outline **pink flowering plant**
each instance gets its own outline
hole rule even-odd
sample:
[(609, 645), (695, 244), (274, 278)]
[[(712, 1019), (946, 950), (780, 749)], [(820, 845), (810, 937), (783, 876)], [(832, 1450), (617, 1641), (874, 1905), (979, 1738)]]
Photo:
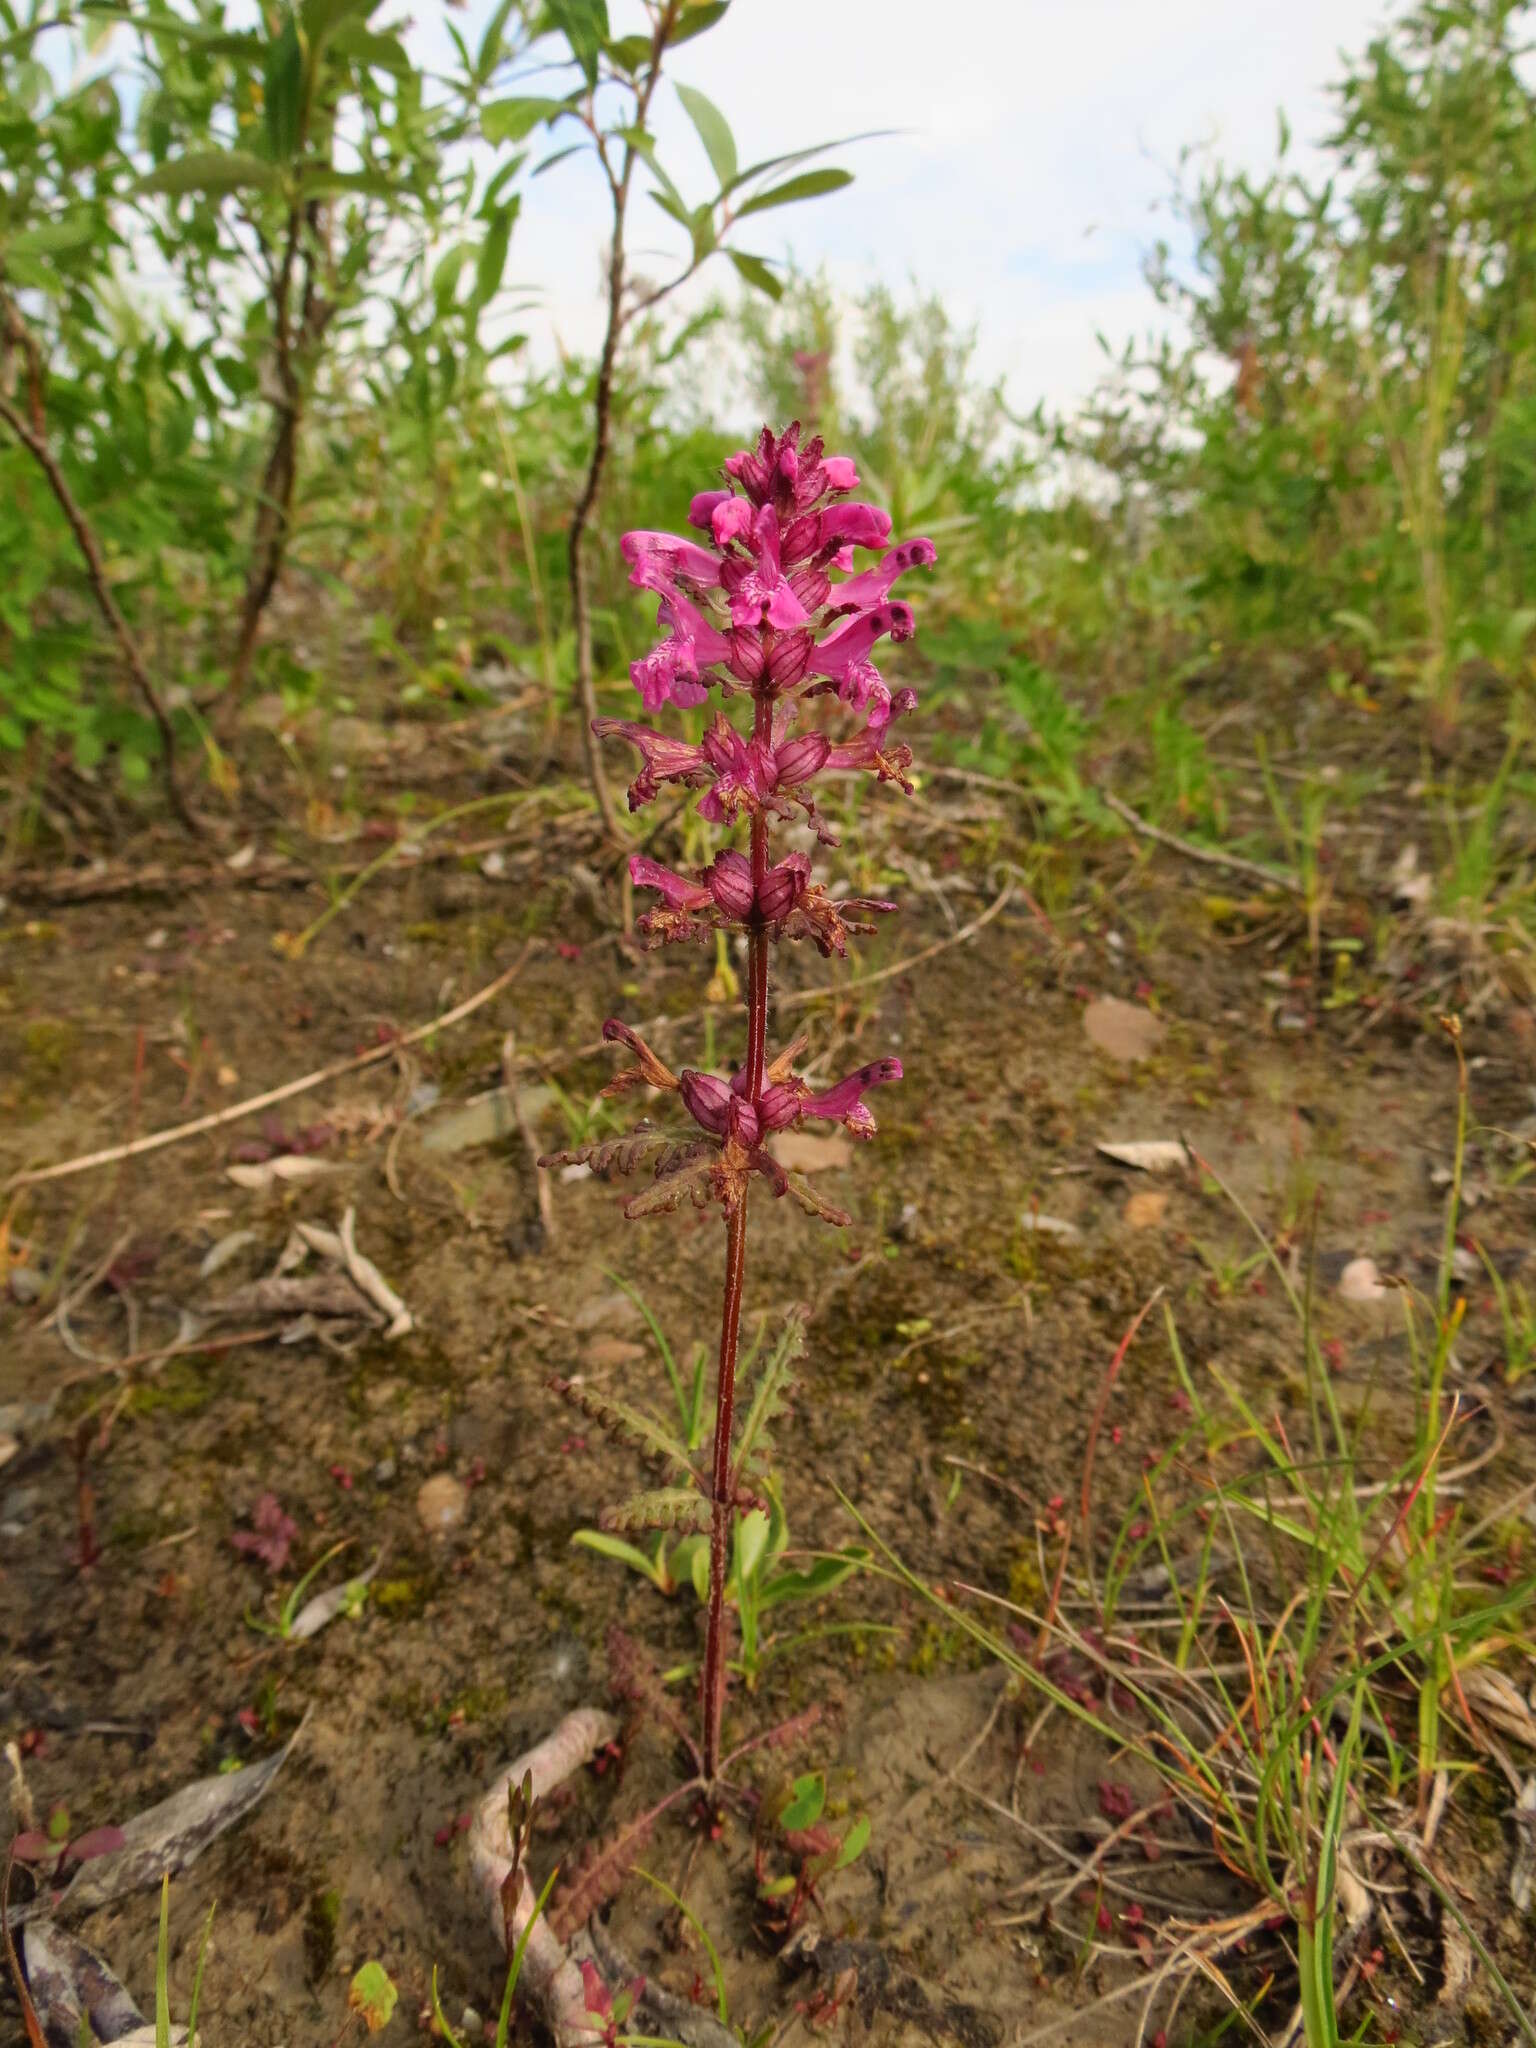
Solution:
[[(698, 815), (726, 831), (744, 826), (745, 847), (724, 845), (703, 872), (679, 873), (637, 854), (629, 863), (633, 882), (656, 898), (639, 927), (653, 944), (737, 933), (746, 939), (745, 1056), (731, 1074), (670, 1068), (628, 1024), (610, 1020), (603, 1034), (633, 1055), (606, 1093), (646, 1087), (676, 1101), (677, 1127), (641, 1122), (630, 1134), (558, 1155), (551, 1163), (585, 1162), (600, 1176), (649, 1172), (649, 1184), (624, 1204), (632, 1219), (713, 1203), (724, 1212), (726, 1247), (712, 1458), (707, 1472), (652, 1418), (587, 1388), (557, 1381), (560, 1390), (667, 1469), (672, 1483), (603, 1518), (608, 1528), (683, 1527), (708, 1530), (710, 1563), (699, 1770), (706, 1784), (717, 1780), (727, 1667), (726, 1588), (733, 1516), (761, 1506), (761, 1458), (796, 1345), (777, 1346), (754, 1390), (740, 1431), (735, 1430), (738, 1343), (745, 1284), (749, 1195), (754, 1185), (839, 1228), (850, 1220), (773, 1156), (771, 1137), (809, 1120), (839, 1123), (857, 1139), (875, 1135), (869, 1095), (903, 1076), (898, 1058), (877, 1058), (829, 1087), (815, 1087), (797, 1071), (806, 1038), (769, 1050), (770, 947), (807, 938), (825, 955), (844, 954), (849, 933), (867, 933), (893, 903), (830, 896), (803, 850), (775, 854), (774, 827), (802, 820), (820, 845), (836, 843), (815, 801), (820, 778), (865, 773), (910, 791), (911, 752), (895, 731), (916, 700), (911, 689), (889, 687), (874, 659), (882, 644), (912, 637), (913, 609), (893, 592), (901, 577), (936, 560), (928, 538), (892, 543), (889, 515), (858, 498), (855, 463), (801, 437), (798, 423), (725, 461), (725, 485), (694, 497), (687, 518), (696, 538), (642, 530), (623, 537), (633, 585), (656, 596), (661, 641), (630, 670), (646, 713), (721, 700), (696, 744), (647, 723), (599, 717), (594, 732), (627, 742), (641, 764), (628, 792), (631, 811), (650, 803), (665, 782), (701, 789)], [(750, 704), (750, 723), (730, 715), (735, 699)]]

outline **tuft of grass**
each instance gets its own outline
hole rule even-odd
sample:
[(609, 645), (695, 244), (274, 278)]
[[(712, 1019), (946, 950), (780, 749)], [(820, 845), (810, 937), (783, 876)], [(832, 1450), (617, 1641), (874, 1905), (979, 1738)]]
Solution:
[[(1172, 1445), (1142, 1473), (1138, 1494), (1105, 1544), (1094, 1541), (1092, 1461), (1110, 1390), (1147, 1309), (1134, 1322), (1111, 1363), (1089, 1434), (1079, 1512), (1062, 1525), (1054, 1560), (1041, 1525), (1035, 1599), (1015, 1567), (1008, 1596), (972, 1585), (958, 1606), (916, 1576), (852, 1509), (886, 1573), (969, 1635), (1010, 1674), (1014, 1690), (1034, 1692), (1152, 1770), (1246, 1904), (1197, 1924), (1168, 1925), (1137, 1979), (1108, 1991), (1100, 2004), (1140, 1999), (1139, 2044), (1154, 2021), (1166, 2032), (1197, 1983), (1216, 1985), (1239, 2025), (1258, 2026), (1227, 1972), (1239, 1942), (1265, 1957), (1272, 1981), (1294, 1986), (1295, 2016), (1282, 2036), (1329, 2048), (1347, 2039), (1342, 2011), (1358, 1985), (1370, 1928), (1400, 1947), (1381, 1887), (1426, 1873), (1445, 1806), (1482, 1772), (1509, 1768), (1467, 1704), (1480, 1667), (1529, 1648), (1536, 1621), (1536, 1577), (1505, 1585), (1480, 1571), (1514, 1503), (1471, 1521), (1459, 1483), (1487, 1461), (1475, 1453), (1446, 1470), (1465, 1423), (1462, 1398), (1451, 1386), (1453, 1349), (1465, 1305), (1451, 1285), (1467, 1127), (1467, 1077), (1456, 1019), (1444, 1024), (1458, 1061), (1456, 1145), (1439, 1270), (1432, 1295), (1401, 1291), (1413, 1383), (1411, 1430), (1394, 1456), (1364, 1414), (1346, 1426), (1316, 1332), (1311, 1293), (1207, 1161), (1200, 1164), (1249, 1227), (1295, 1318), (1305, 1414), (1293, 1430), (1260, 1408), (1215, 1362), (1197, 1373), (1184, 1353), (1171, 1305), (1163, 1304), (1164, 1330), (1189, 1419)], [(1083, 1887), (1111, 1881), (1153, 1808), (1126, 1817), (1083, 1863), (1062, 1851), (1066, 1872), (1049, 1904), (1062, 1907)], [(1536, 2048), (1536, 2030), (1483, 1945), (1471, 1942), (1519, 2037)], [(1092, 1921), (1084, 1938), (1083, 1967), (1103, 1949)]]

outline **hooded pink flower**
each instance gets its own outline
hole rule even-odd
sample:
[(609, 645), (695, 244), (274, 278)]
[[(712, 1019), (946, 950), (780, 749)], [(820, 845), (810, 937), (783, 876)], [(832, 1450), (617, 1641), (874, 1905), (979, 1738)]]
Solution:
[(629, 808), (634, 812), (653, 799), (661, 782), (676, 780), (699, 783), (707, 779), (708, 767), (703, 748), (667, 736), (637, 723), (611, 717), (604, 717), (593, 721), (593, 731), (600, 737), (618, 737), (637, 749), (642, 759), (642, 770), (628, 789)]
[[(728, 554), (721, 564), (721, 577), (728, 594), (733, 625), (745, 629), (767, 624), (778, 631), (791, 631), (807, 622), (807, 612), (783, 576), (779, 517), (772, 504), (763, 504), (747, 529), (742, 522), (748, 511), (743, 501), (716, 509), (716, 523), (726, 528), (726, 538), (741, 541), (751, 559)], [(741, 515), (733, 516), (733, 506), (741, 505)]]
[(665, 596), (672, 596), (678, 578), (707, 589), (719, 586), (721, 562), (709, 549), (685, 538), (660, 532), (637, 530), (623, 534), (620, 545), (623, 556), (631, 565), (630, 583), (635, 587), (652, 589)]
[[(892, 583), (911, 568), (931, 565), (937, 560), (937, 551), (931, 540), (921, 536), (889, 548), (880, 564), (831, 589), (829, 601), (835, 611), (858, 610), (880, 605), (886, 600)], [(850, 553), (844, 566), (852, 567), (852, 558)]]
[(900, 1080), (903, 1074), (902, 1062), (896, 1057), (887, 1057), (864, 1066), (831, 1088), (805, 1097), (798, 1106), (800, 1116), (838, 1121), (856, 1137), (871, 1137), (876, 1129), (874, 1118), (862, 1099), (863, 1094), (875, 1086)]
[(875, 642), (888, 635), (895, 643), (910, 638), (916, 628), (910, 606), (895, 600), (857, 614), (813, 649), (809, 665), (814, 673), (835, 683), (840, 700), (856, 709), (863, 709), (873, 697), (877, 705), (889, 705), (891, 695), (873, 662), (867, 657)]

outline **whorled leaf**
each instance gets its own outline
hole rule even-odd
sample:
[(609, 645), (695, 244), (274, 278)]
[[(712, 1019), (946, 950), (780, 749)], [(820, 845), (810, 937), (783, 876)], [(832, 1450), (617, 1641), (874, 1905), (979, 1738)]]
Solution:
[(621, 1505), (603, 1510), (598, 1517), (602, 1530), (618, 1533), (630, 1533), (646, 1529), (676, 1529), (698, 1532), (709, 1527), (710, 1506), (701, 1493), (691, 1488), (665, 1488), (639, 1494)]
[(665, 1427), (643, 1411), (611, 1397), (588, 1384), (553, 1376), (548, 1383), (552, 1391), (578, 1409), (583, 1416), (599, 1425), (610, 1435), (654, 1461), (678, 1468), (694, 1482), (694, 1469), (686, 1449)]

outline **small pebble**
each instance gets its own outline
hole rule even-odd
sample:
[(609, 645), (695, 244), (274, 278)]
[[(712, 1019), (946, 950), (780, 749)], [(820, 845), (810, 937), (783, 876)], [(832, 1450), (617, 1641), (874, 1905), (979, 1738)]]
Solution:
[(429, 1534), (446, 1535), (459, 1526), (464, 1519), (467, 1507), (467, 1491), (460, 1481), (445, 1473), (438, 1473), (425, 1481), (417, 1493), (416, 1504), (419, 1518)]
[(396, 1461), (392, 1458), (386, 1458), (379, 1461), (374, 1468), (372, 1476), (375, 1483), (382, 1486), (390, 1484), (395, 1478), (397, 1473)]

